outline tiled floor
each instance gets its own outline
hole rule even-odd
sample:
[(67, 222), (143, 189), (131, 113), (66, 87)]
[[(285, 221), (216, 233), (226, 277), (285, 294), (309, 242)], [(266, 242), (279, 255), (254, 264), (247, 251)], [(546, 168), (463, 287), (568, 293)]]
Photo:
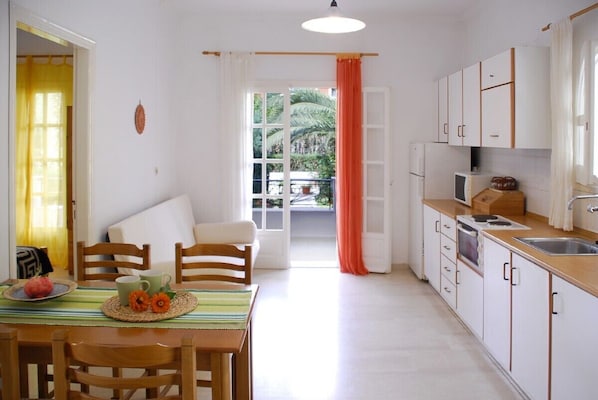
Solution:
[[(254, 280), (260, 287), (253, 323), (254, 400), (402, 400), (421, 399), (464, 400), (523, 399), (490, 359), (481, 345), (453, 314), (441, 298), (427, 283), (417, 280), (407, 267), (403, 266), (388, 274), (372, 274), (362, 277), (342, 274), (335, 268), (292, 268), (288, 270), (255, 270)], [(209, 391), (201, 390), (202, 398), (210, 398)]]
[(337, 269), (293, 268), (289, 270), (256, 270), (254, 278), (260, 289), (254, 320), (254, 392), (256, 400), (325, 400), (470, 399), (518, 399), (522, 398), (489, 358), (479, 343), (449, 310), (444, 302), (429, 285), (416, 279), (405, 266), (386, 275), (372, 274), (360, 277), (339, 273)]
[(332, 237), (313, 238), (297, 237), (293, 237), (290, 243), (290, 255), (291, 267), (298, 267), (333, 268), (338, 266), (337, 257), (336, 238)]

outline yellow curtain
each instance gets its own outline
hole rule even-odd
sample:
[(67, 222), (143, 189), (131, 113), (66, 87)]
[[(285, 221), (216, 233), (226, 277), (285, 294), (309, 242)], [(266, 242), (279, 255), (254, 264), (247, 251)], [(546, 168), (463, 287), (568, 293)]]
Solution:
[(66, 174), (67, 152), (66, 132), (67, 124), (66, 110), (72, 103), (73, 81), (73, 70), (72, 65), (67, 64), (65, 57), (29, 57), (17, 63), (16, 148), (16, 231), (18, 245), (47, 246), (52, 265), (63, 267), (68, 266), (68, 244), (66, 194), (67, 178)]

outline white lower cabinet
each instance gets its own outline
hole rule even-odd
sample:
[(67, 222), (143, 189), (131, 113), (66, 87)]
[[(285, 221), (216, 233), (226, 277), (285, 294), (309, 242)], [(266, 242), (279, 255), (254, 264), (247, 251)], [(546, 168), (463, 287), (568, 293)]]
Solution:
[(482, 338), (483, 328), (483, 277), (474, 271), (459, 259), (457, 262), (457, 276), (456, 280), (457, 288), (457, 313), (461, 318), (478, 338)]
[[(511, 288), (512, 318), (511, 347), (511, 374), (514, 379), (531, 399), (548, 399), (549, 387), (549, 350), (550, 346), (549, 335), (550, 330), (549, 323), (549, 272), (516, 254), (512, 254)], [(578, 397), (568, 397), (572, 399)]]
[(509, 371), (510, 367), (511, 299), (510, 265), (511, 261), (511, 254), (509, 250), (491, 240), (484, 238), (483, 258), (484, 262), (484, 292), (483, 296), (484, 300), (483, 331), (483, 341), (488, 350), (505, 370)]
[(598, 298), (584, 291), (553, 275), (552, 280), (552, 298), (553, 302), (552, 325), (552, 364), (551, 387), (551, 400), (576, 399), (576, 400), (593, 399), (598, 398), (598, 369), (596, 365), (598, 358)]
[(441, 242), (440, 223), (440, 212), (424, 204), (423, 211), (423, 216), (424, 256), (424, 274), (430, 284), (436, 291), (440, 292), (440, 274), (441, 276), (440, 267), (441, 258), (440, 251)]

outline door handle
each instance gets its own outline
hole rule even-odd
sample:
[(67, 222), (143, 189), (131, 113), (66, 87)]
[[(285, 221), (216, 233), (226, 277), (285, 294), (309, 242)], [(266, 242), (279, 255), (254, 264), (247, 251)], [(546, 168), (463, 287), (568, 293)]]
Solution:
[(503, 262), (503, 278), (505, 281), (509, 281), (509, 279), (506, 275), (506, 271), (507, 267), (509, 264), (509, 262), (505, 262), (504, 264)]

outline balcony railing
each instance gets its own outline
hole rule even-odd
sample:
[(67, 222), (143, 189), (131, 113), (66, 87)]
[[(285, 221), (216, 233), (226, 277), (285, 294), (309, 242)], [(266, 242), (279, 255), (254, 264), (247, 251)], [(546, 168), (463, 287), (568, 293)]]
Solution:
[[(306, 178), (290, 179), (290, 201), (291, 207), (306, 207), (335, 209), (335, 177), (331, 178)], [(284, 189), (284, 181), (277, 179), (266, 179), (267, 194), (271, 196), (282, 196)], [(253, 189), (262, 187), (262, 179), (253, 179)]]

